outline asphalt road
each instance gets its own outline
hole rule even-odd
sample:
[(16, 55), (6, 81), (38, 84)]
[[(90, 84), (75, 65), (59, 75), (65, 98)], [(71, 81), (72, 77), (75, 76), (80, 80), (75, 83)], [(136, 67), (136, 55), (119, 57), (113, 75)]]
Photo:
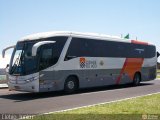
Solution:
[(15, 114), (36, 114), (50, 112), (68, 109), (89, 105), (117, 100), (132, 97), (139, 96), (153, 93), (160, 92), (160, 80), (156, 80), (148, 82), (142, 83), (141, 82), (141, 86), (133, 87), (129, 85), (117, 86), (112, 86), (106, 87), (96, 88), (81, 90), (78, 93), (70, 95), (66, 95), (62, 92), (58, 92), (40, 93), (28, 93), (12, 91), (8, 91), (8, 89), (0, 89), (0, 113)]

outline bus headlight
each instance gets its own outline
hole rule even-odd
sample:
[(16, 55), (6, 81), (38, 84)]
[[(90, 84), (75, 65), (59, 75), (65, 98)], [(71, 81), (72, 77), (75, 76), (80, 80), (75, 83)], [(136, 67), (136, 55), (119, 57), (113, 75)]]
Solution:
[(27, 79), (26, 82), (30, 82), (32, 80)]
[(38, 77), (33, 77), (24, 81), (28, 82), (31, 82), (38, 79)]

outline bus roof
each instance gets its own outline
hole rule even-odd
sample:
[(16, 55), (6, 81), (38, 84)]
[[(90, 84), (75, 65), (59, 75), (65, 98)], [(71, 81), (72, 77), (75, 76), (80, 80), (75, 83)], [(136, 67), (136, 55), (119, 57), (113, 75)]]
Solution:
[[(27, 41), (40, 39), (52, 37), (61, 36), (65, 36), (69, 37), (69, 36), (81, 38), (96, 39), (105, 40), (114, 41), (125, 42), (130, 43), (133, 41), (130, 39), (125, 39), (118, 36), (112, 36), (103, 34), (93, 33), (83, 33), (79, 32), (63, 31), (53, 31), (51, 32), (45, 32), (33, 34), (26, 36), (19, 40), (20, 41)], [(146, 42), (138, 41), (136, 42), (139, 43), (144, 43)]]

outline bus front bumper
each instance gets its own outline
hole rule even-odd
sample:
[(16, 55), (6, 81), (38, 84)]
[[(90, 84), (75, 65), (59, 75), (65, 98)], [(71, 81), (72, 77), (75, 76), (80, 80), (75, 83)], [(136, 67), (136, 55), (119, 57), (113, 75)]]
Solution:
[(36, 87), (38, 86), (32, 83), (33, 82), (29, 83), (21, 84), (16, 84), (8, 82), (8, 86), (9, 90), (21, 91), (28, 92), (39, 92), (39, 87)]

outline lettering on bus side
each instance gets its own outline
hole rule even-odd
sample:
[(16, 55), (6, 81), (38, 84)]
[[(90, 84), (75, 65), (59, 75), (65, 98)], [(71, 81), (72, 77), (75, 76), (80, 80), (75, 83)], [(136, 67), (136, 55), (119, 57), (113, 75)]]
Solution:
[(86, 58), (80, 58), (79, 62), (80, 64), (80, 68), (97, 68), (97, 62), (94, 60), (86, 60)]

